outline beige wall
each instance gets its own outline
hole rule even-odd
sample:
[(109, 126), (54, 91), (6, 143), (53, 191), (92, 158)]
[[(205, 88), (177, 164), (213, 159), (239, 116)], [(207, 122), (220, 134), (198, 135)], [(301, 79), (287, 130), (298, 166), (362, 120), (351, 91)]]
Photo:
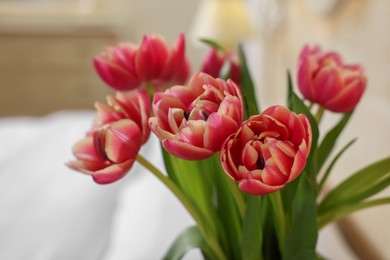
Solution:
[(42, 115), (57, 110), (93, 108), (93, 103), (97, 100), (102, 100), (109, 91), (96, 77), (91, 65), (91, 57), (100, 52), (102, 46), (113, 43), (116, 38), (108, 31), (98, 31), (94, 33), (58, 32), (41, 32), (37, 33), (15, 32), (0, 33), (0, 116), (23, 115)]
[[(253, 72), (259, 87), (257, 91), (257, 96), (265, 106), (277, 103), (284, 103), (286, 91), (286, 70), (290, 69), (295, 80), (297, 58), (300, 50), (304, 43), (316, 43), (321, 45), (324, 50), (334, 50), (340, 53), (347, 62), (360, 64), (365, 68), (368, 81), (367, 90), (357, 108), (349, 125), (345, 130), (338, 144), (339, 148), (353, 138), (358, 137), (357, 141), (345, 154), (337, 164), (331, 177), (331, 182), (335, 184), (347, 177), (352, 173), (367, 164), (390, 155), (389, 145), (390, 141), (389, 133), (390, 125), (390, 76), (389, 72), (390, 48), (390, 1), (384, 0), (341, 0), (329, 1), (335, 3), (334, 9), (328, 11), (314, 8), (324, 2), (320, 0), (262, 0), (261, 5), (259, 1), (252, 1), (254, 12), (261, 15), (256, 16), (256, 25), (259, 33), (252, 43), (253, 54), (251, 58)], [(390, 237), (388, 220), (390, 216), (390, 206), (387, 205), (361, 211), (352, 215), (366, 236), (379, 250), (385, 259), (390, 259), (390, 249), (388, 245)], [(320, 129), (324, 133), (338, 118), (337, 114), (326, 113)], [(389, 196), (390, 188), (388, 188), (380, 195)], [(331, 254), (337, 252), (332, 250), (326, 253)]]
[(155, 33), (163, 35), (171, 45), (175, 41), (178, 35), (183, 32), (187, 35), (187, 53), (193, 65), (193, 70), (198, 69), (202, 50), (197, 48), (188, 35), (191, 29), (191, 24), (194, 17), (197, 6), (200, 0), (166, 0), (162, 1), (150, 0), (144, 0), (140, 1), (134, 0), (115, 0), (108, 3), (112, 4), (108, 7), (112, 12), (119, 27), (121, 38), (125, 40), (130, 40), (135, 42), (139, 42), (144, 34), (153, 34)]
[[(158, 1), (147, 0), (139, 1), (112, 0), (114, 1), (96, 1), (94, 13), (85, 14), (71, 5), (68, 7), (32, 8), (21, 5), (0, 5), (0, 116), (23, 115), (43, 115), (57, 110), (76, 109), (92, 109), (95, 100), (104, 100), (105, 95), (111, 91), (96, 77), (91, 65), (91, 58), (102, 51), (103, 47), (121, 41), (141, 42), (143, 34), (157, 33), (164, 36), (170, 44), (174, 43), (179, 33), (188, 33), (197, 3), (197, 0), (185, 1), (176, 0)], [(196, 49), (191, 42), (187, 40), (187, 52), (193, 64), (193, 70), (198, 69), (200, 58), (200, 50)]]

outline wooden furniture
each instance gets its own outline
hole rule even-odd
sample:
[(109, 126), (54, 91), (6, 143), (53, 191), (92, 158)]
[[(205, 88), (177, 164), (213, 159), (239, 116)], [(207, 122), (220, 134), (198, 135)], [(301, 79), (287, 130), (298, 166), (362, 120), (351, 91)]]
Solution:
[(99, 79), (93, 69), (91, 61), (92, 57), (100, 53), (105, 46), (117, 43), (117, 37), (112, 27), (108, 26), (84, 23), (80, 21), (69, 22), (70, 16), (62, 22), (51, 23), (49, 19), (39, 24), (29, 23), (26, 18), (21, 22), (14, 21), (8, 22), (0, 21), (0, 116), (29, 115), (42, 115), (57, 110), (80, 109), (93, 109), (93, 101), (104, 100), (107, 93), (111, 92)]

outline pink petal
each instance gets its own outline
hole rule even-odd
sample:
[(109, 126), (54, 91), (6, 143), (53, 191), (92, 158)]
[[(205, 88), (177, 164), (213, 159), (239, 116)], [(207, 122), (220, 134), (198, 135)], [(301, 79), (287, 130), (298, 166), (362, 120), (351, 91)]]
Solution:
[(134, 58), (136, 51), (136, 46), (128, 45), (122, 45), (118, 45), (113, 47), (112, 49), (113, 53), (112, 54), (112, 58), (111, 62), (116, 64), (123, 68), (124, 69), (130, 71), (133, 75), (134, 73)]
[(94, 137), (90, 136), (79, 141), (74, 145), (72, 149), (73, 153), (78, 160), (94, 162), (100, 162), (103, 160), (102, 159), (95, 149), (93, 138)]
[(204, 145), (204, 136), (206, 124), (206, 122), (201, 120), (195, 120), (197, 121), (190, 120), (192, 121), (188, 121), (186, 125), (180, 130), (179, 135), (179, 139), (198, 147), (203, 147)]
[(359, 79), (355, 81), (346, 86), (339, 92), (337, 96), (330, 100), (324, 103), (324, 106), (330, 110), (334, 112), (340, 112), (344, 113), (352, 111), (356, 106), (360, 100), (364, 92), (365, 88), (365, 81), (361, 81)]
[(255, 170), (257, 167), (257, 161), (259, 160), (259, 156), (260, 156), (257, 150), (253, 147), (252, 146), (250, 142), (247, 142), (242, 150), (242, 156), (241, 160), (244, 166), (245, 165), (248, 169), (252, 170)]
[[(184, 34), (180, 34), (177, 41), (175, 45), (171, 51), (170, 55), (168, 58), (160, 75), (160, 78), (165, 81), (169, 81), (173, 79), (174, 78), (181, 78), (180, 74), (187, 71), (187, 75), (188, 77), (189, 66), (185, 59), (185, 39)], [(186, 66), (184, 71), (180, 73), (179, 73), (183, 67), (184, 66)]]
[(288, 176), (287, 176), (281, 172), (273, 157), (272, 157), (265, 162), (265, 166), (263, 170), (261, 175), (262, 181), (266, 184), (274, 186), (277, 185), (283, 185), (287, 182), (288, 178)]
[(298, 76), (297, 74), (298, 86), (300, 91), (305, 98), (311, 101), (315, 101), (315, 96), (313, 78), (314, 73), (318, 70), (319, 66), (318, 61), (314, 58), (306, 58), (302, 60), (301, 60), (299, 65), (298, 68)]
[(73, 161), (69, 161), (66, 165), (70, 168), (77, 171), (90, 175), (94, 172), (104, 168), (107, 167), (108, 163), (106, 162), (100, 161), (102, 162), (95, 162), (76, 160), (71, 160)]
[(132, 120), (124, 119), (112, 124), (108, 128), (106, 132), (106, 143), (105, 148), (107, 156), (112, 162), (120, 163), (129, 159), (135, 158), (140, 148), (141, 144), (141, 133), (139, 127)]
[(134, 97), (137, 89), (134, 90), (126, 92), (117, 92), (114, 99), (113, 97), (109, 103), (109, 104), (119, 110), (123, 113), (125, 118), (128, 118), (134, 121), (138, 124), (140, 125), (141, 123), (141, 115), (144, 111), (141, 112), (140, 106), (137, 102), (136, 97)]
[(231, 135), (225, 142), (222, 146), (221, 149), (220, 159), (224, 170), (230, 177), (236, 181), (240, 179), (237, 166), (240, 162), (240, 157), (241, 149), (240, 144), (238, 140), (234, 138), (234, 135)]
[(175, 78), (171, 81), (176, 82), (176, 84), (182, 84), (186, 83), (187, 80), (190, 74), (191, 70), (189, 61), (186, 59), (185, 58), (179, 70), (179, 73), (177, 73)]
[(167, 139), (162, 141), (162, 144), (165, 149), (172, 154), (180, 158), (187, 160), (201, 160), (209, 157), (214, 154), (214, 152), (205, 148), (197, 147), (190, 144), (175, 140), (171, 140)]
[(135, 159), (130, 159), (120, 164), (113, 164), (107, 167), (92, 174), (93, 179), (96, 183), (101, 184), (108, 184), (118, 180), (124, 176), (131, 168), (134, 163)]
[(115, 110), (113, 107), (103, 103), (97, 102), (95, 103), (95, 107), (97, 111), (97, 115), (95, 119), (96, 124), (100, 126), (104, 125), (105, 124), (117, 121), (123, 118), (123, 115)]
[(281, 185), (273, 186), (265, 184), (258, 180), (254, 180), (252, 179), (248, 180), (244, 179), (239, 182), (239, 188), (243, 191), (250, 194), (255, 195), (263, 195), (271, 193), (276, 191), (282, 188), (285, 185)]
[(220, 150), (222, 144), (226, 139), (229, 136), (237, 131), (238, 127), (237, 123), (231, 118), (225, 115), (217, 113), (213, 113), (208, 117), (204, 135), (204, 147), (208, 149), (215, 152)]
[(197, 96), (201, 95), (204, 91), (204, 86), (207, 85), (217, 86), (217, 83), (215, 79), (209, 75), (204, 73), (195, 73), (191, 78), (189, 84), (189, 86), (196, 96)]
[(181, 109), (177, 108), (173, 108), (168, 110), (168, 117), (169, 131), (174, 134), (178, 133), (186, 120), (184, 114), (185, 112)]
[(153, 56), (153, 53), (151, 43), (152, 40), (150, 36), (144, 36), (141, 44), (135, 56), (135, 65), (136, 71), (140, 80), (144, 82), (148, 82), (155, 78), (157, 73), (156, 68), (155, 60)]
[(177, 85), (179, 86), (174, 86), (166, 90), (165, 93), (168, 96), (176, 97), (179, 100), (187, 107), (188, 106), (196, 99), (197, 99), (199, 95), (195, 93), (194, 92), (191, 88), (184, 86)]
[(210, 75), (214, 77), (219, 77), (220, 75), (220, 71), (224, 62), (225, 58), (223, 54), (216, 49), (214, 48), (210, 48), (210, 49), (204, 57), (202, 62), (202, 66), (200, 70), (201, 71)]
[(224, 98), (219, 107), (218, 112), (227, 116), (231, 118), (235, 121), (240, 125), (242, 123), (243, 117), (243, 105), (241, 100), (237, 96), (233, 96), (229, 95)]
[(137, 77), (130, 72), (123, 69), (116, 65), (107, 62), (100, 57), (93, 58), (93, 63), (96, 71), (102, 80), (108, 85), (117, 90), (122, 91), (133, 89), (139, 86), (140, 83)]
[(169, 55), (169, 51), (168, 46), (164, 39), (158, 36), (152, 36), (151, 35), (149, 44), (150, 44), (149, 48), (153, 58), (154, 62), (155, 69), (156, 75), (155, 73), (155, 78), (159, 77)]
[(308, 152), (310, 151), (312, 142), (312, 131), (311, 127), (310, 122), (306, 116), (302, 114), (299, 114), (298, 116), (304, 127), (306, 134), (304, 138), (305, 142), (306, 140)]
[(280, 171), (283, 175), (288, 176), (290, 175), (291, 167), (292, 167), (293, 159), (289, 156), (286, 154), (274, 144), (271, 144), (269, 148), (270, 153), (271, 151), (271, 156), (275, 164)]
[(316, 91), (314, 101), (322, 105), (328, 101), (334, 98), (342, 90), (343, 84), (339, 69), (336, 67), (332, 67), (328, 66), (330, 67), (325, 67), (320, 70), (316, 76), (314, 80), (315, 87)]
[(296, 154), (294, 160), (291, 170), (291, 172), (287, 182), (291, 182), (292, 181), (296, 178), (298, 177), (305, 167), (308, 155), (309, 150), (307, 149), (307, 145), (304, 139), (302, 143), (299, 148), (299, 149)]

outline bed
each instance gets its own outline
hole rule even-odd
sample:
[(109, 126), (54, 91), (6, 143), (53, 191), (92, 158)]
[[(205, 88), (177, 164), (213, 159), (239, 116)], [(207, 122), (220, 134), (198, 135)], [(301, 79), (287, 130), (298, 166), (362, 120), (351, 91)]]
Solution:
[[(83, 110), (79, 111), (59, 111), (43, 117), (4, 117), (0, 119), (0, 138), (1, 142), (0, 159), (0, 209), (0, 259), (37, 259), (41, 260), (58, 259), (102, 259), (106, 260), (125, 259), (160, 259), (175, 237), (186, 227), (193, 223), (186, 211), (162, 184), (153, 176), (137, 164), (124, 179), (113, 184), (100, 186), (94, 183), (89, 176), (70, 170), (65, 166), (65, 162), (72, 158), (71, 149), (72, 144), (83, 136), (85, 131), (89, 128), (94, 115), (94, 111)], [(348, 251), (335, 226), (331, 225), (323, 230), (320, 237), (319, 250), (332, 259), (354, 259), (353, 255)], [(153, 136), (141, 151), (143, 155), (153, 159), (154, 163), (163, 169), (158, 140)], [(186, 259), (199, 259), (199, 253), (195, 251), (188, 255)], [(382, 238), (389, 235), (379, 231)], [(379, 219), (386, 220), (386, 216), (381, 215)]]

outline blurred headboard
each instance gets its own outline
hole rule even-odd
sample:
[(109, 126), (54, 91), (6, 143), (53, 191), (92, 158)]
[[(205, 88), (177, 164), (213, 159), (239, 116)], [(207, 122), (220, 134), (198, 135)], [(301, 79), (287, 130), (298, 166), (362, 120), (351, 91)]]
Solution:
[(82, 26), (76, 23), (71, 24), (67, 23), (45, 24), (47, 26), (29, 26), (26, 22), (22, 24), (12, 23), (7, 24), (2, 22), (0, 28), (0, 116), (27, 115), (43, 115), (56, 110), (69, 109), (92, 109), (95, 100), (104, 100), (105, 95), (111, 91), (103, 85), (93, 70), (91, 60), (93, 56), (100, 53), (106, 45), (111, 45), (117, 41), (117, 37), (112, 27), (106, 26)]

